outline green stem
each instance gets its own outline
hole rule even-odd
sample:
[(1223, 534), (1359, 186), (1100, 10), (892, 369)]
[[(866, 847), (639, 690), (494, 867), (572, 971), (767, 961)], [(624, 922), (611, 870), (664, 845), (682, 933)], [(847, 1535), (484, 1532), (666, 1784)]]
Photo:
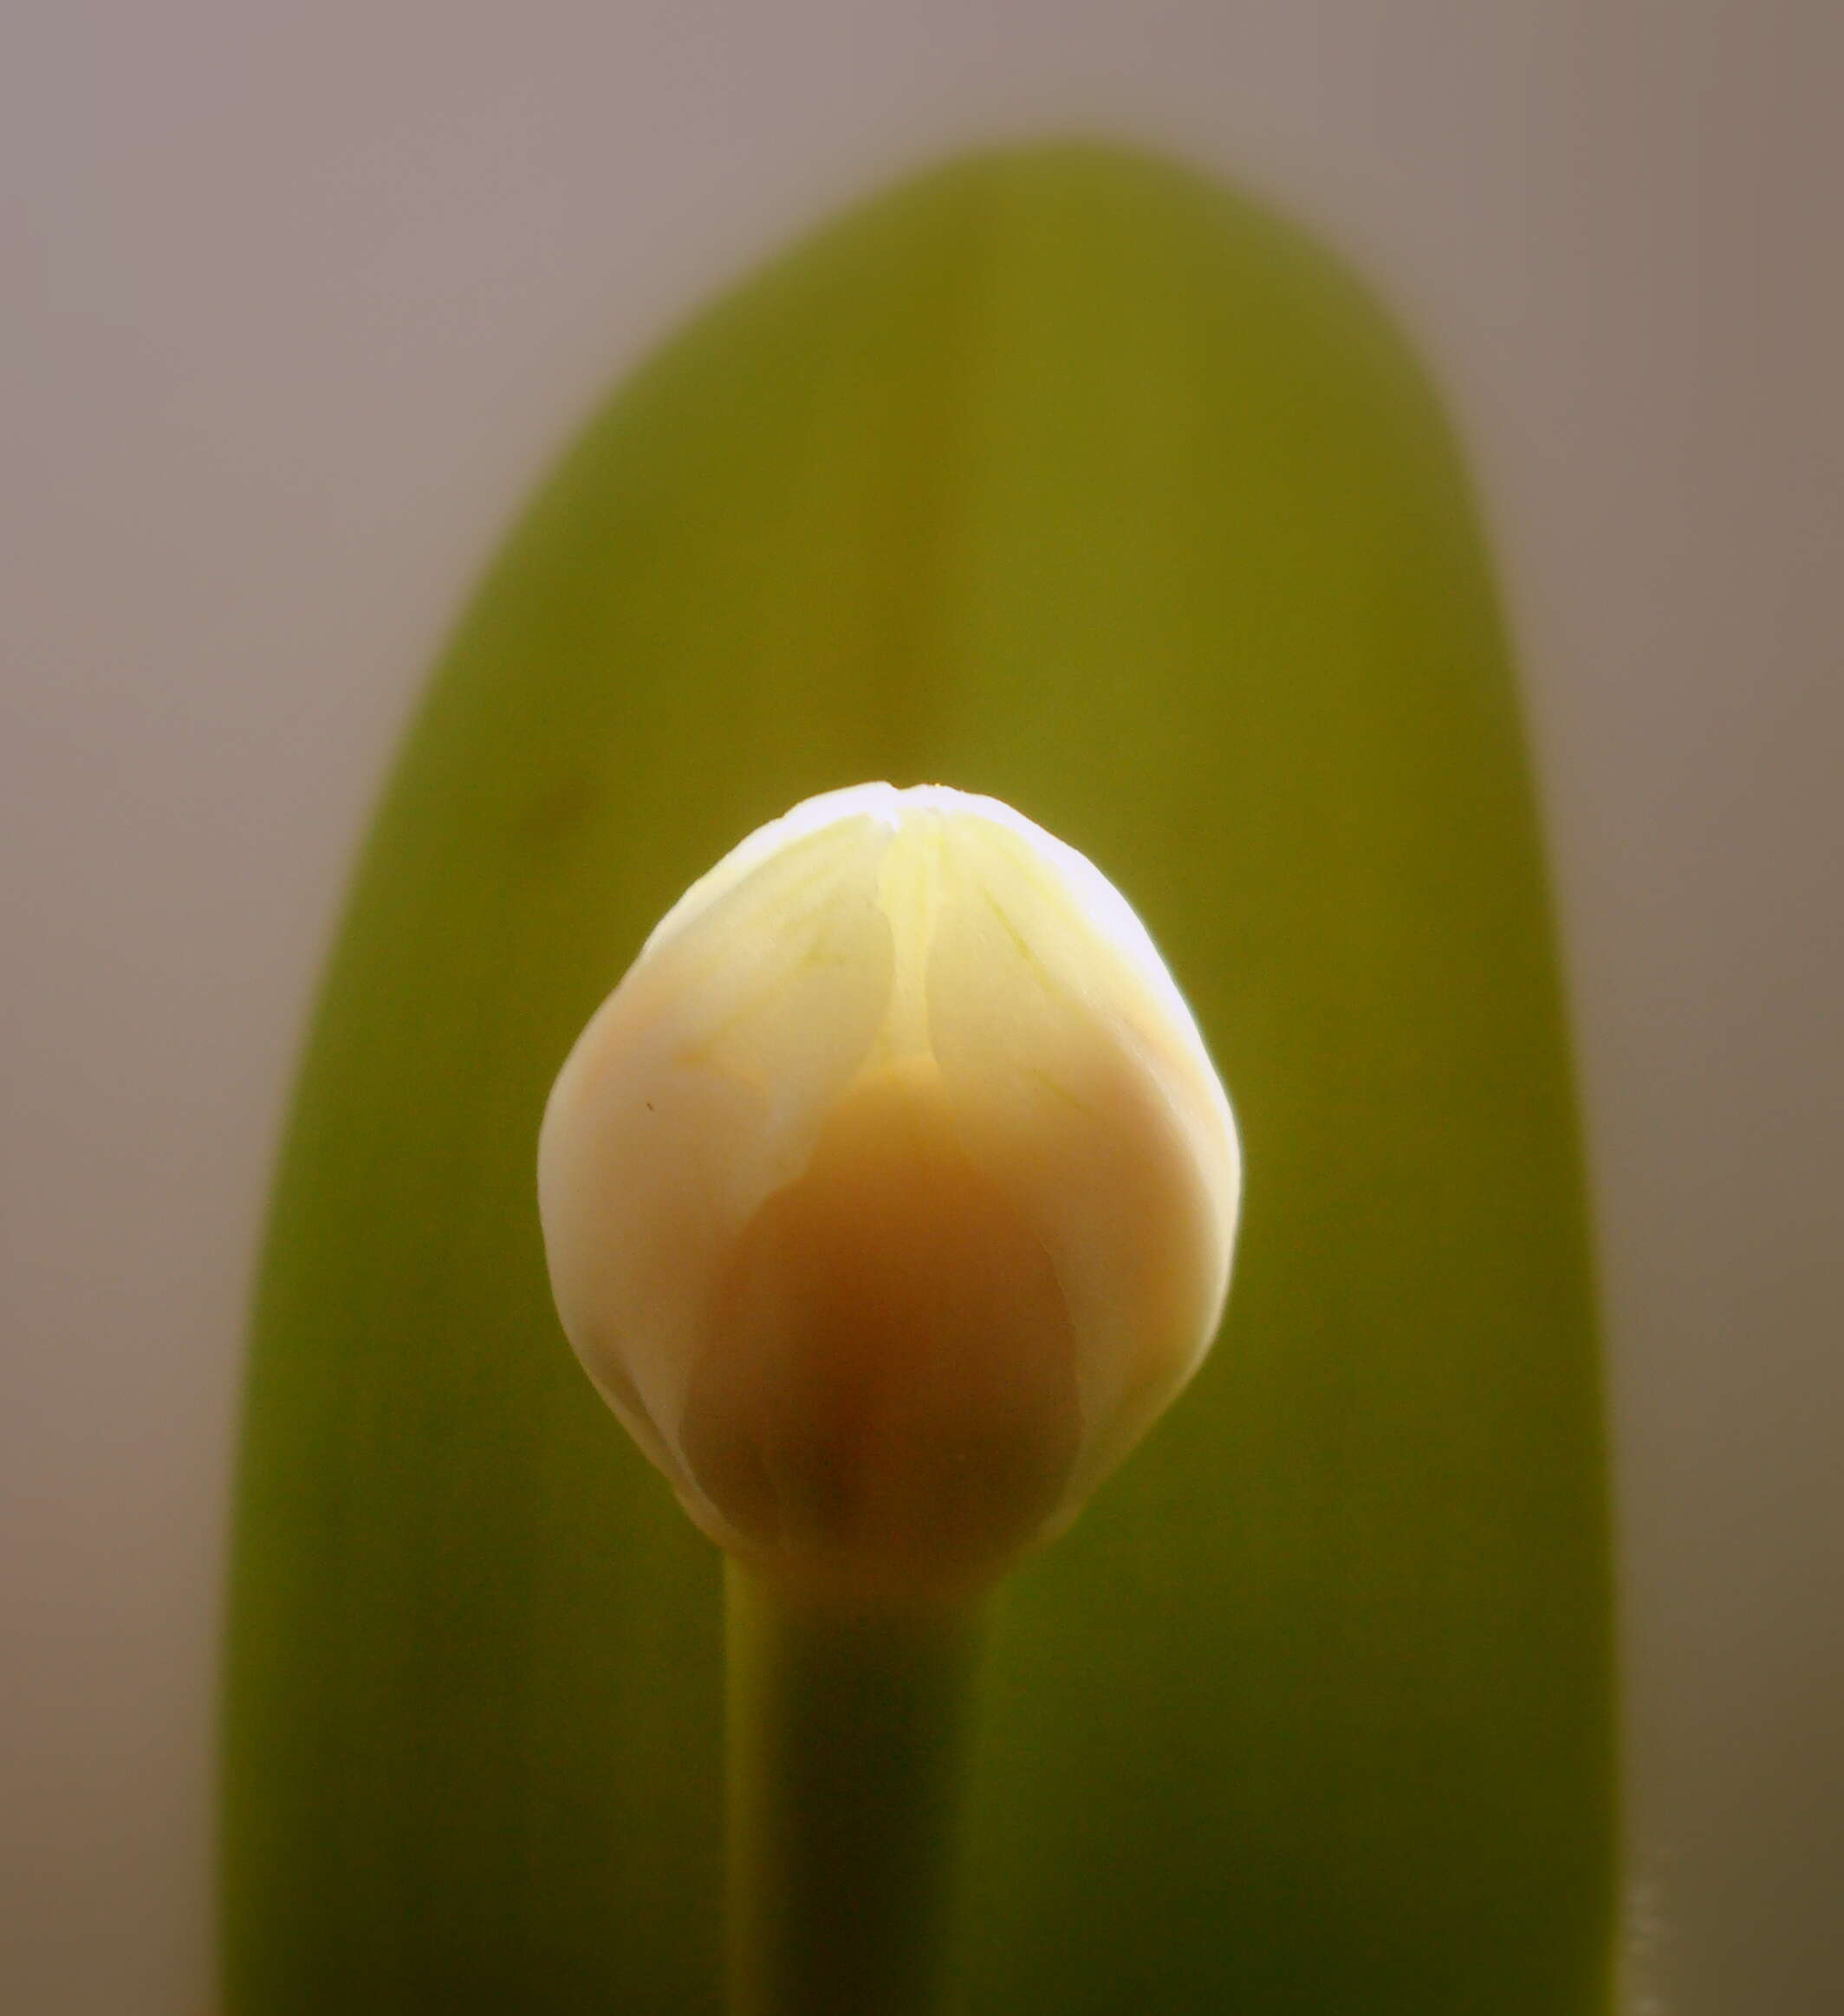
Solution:
[(796, 1597), (734, 1560), (726, 1569), (728, 1693), (730, 2016), (928, 2016), (935, 2008), (947, 1926), (966, 1701), (977, 1636), (972, 1610), (851, 1607)]

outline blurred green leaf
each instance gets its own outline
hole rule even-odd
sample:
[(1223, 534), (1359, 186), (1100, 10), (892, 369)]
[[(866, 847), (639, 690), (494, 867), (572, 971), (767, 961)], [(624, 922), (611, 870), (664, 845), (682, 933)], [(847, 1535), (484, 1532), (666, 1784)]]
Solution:
[(1226, 1334), (1191, 1393), (1068, 1538), (1017, 1576), (1003, 1600), (983, 1689), (962, 1976), (974, 2016), (1156, 2010), (1575, 2016), (1606, 2006), (1614, 1880), (1607, 1509), (1582, 1181), (1544, 881), (1507, 653), (1464, 476), (1422, 375), (1360, 289), (1295, 230), (1182, 171), (1097, 146), (982, 154), (902, 187), (806, 244), (694, 323), (597, 416), (512, 537), (440, 665), (367, 843), (315, 1024), (276, 1187), (255, 1326), (229, 1632), (223, 1857), (230, 2012), (708, 2012), (717, 2006), (721, 1778), (718, 1565), (583, 1381), (549, 1307), (533, 1200), (533, 1143), (548, 1083), (579, 1027), (674, 896), (746, 830), (812, 791), (876, 775), (998, 793), (1089, 854), (1140, 907), (1192, 999), (1239, 1108), (1249, 1164), (1247, 1212)]

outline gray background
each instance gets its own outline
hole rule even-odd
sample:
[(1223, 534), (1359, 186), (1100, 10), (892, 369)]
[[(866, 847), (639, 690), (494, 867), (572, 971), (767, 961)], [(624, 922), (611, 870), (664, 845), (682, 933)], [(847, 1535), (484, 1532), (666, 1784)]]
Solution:
[(1274, 193), (1381, 278), (1458, 413), (1496, 533), (1524, 667), (1563, 906), (1598, 1187), (1618, 1428), (1637, 1908), (1659, 2006), (1695, 2016), (1844, 2006), (1843, 1889), (1844, 1173), (1841, 563), (1844, 563), (1844, 8), (1674, 0), (1053, 4), (1045, 0), (478, 5), (467, 0), (11, 0), (0, 19), (0, 1157), (3, 1282), (0, 1722), (0, 2005), (23, 2012), (195, 2016), (209, 2006), (209, 1753), (220, 1569), (243, 1309), (266, 1178), (309, 990), (355, 838), (421, 671), (508, 515), (593, 396), (721, 278), (883, 171), (964, 139), (1077, 123), (1165, 141)]

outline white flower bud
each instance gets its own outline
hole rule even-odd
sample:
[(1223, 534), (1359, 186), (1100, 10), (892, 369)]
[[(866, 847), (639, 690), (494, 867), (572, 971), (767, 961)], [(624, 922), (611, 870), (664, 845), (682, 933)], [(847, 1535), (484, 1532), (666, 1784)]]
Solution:
[(1063, 1525), (1191, 1375), (1211, 1340), (1225, 1296), (1239, 1187), (1239, 1153), (1229, 1106), (1191, 1017), (1141, 924), (1087, 860), (995, 799), (874, 784), (815, 797), (746, 839), (673, 907), (578, 1040), (551, 1093), (539, 1145), (539, 1203), (562, 1326), (598, 1388), (711, 1538), (772, 1571), (825, 1584), (924, 1590), (974, 1584)]

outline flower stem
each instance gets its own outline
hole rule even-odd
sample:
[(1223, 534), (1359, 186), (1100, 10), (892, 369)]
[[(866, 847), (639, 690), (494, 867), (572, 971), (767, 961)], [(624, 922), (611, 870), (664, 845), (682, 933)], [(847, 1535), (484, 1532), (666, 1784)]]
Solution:
[(947, 1926), (967, 1694), (977, 1633), (971, 1607), (915, 1609), (834, 1604), (795, 1596), (734, 1559), (726, 1567), (729, 1789), (729, 1948), (730, 2016), (928, 2016), (936, 2007)]

